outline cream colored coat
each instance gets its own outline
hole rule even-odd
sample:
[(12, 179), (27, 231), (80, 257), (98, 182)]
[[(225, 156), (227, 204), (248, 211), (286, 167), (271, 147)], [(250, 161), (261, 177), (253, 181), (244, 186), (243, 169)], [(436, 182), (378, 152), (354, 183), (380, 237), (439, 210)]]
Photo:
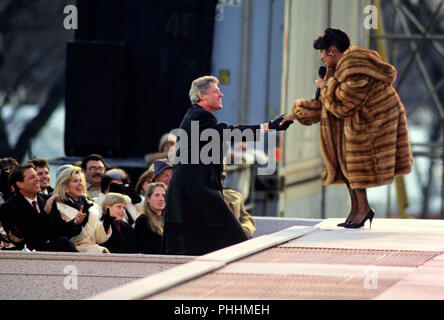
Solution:
[[(80, 233), (70, 239), (80, 252), (99, 253), (109, 253), (108, 249), (98, 244), (106, 242), (110, 237), (112, 233), (111, 228), (109, 228), (109, 234), (106, 234), (102, 221), (100, 221), (100, 207), (95, 203), (89, 210), (88, 221), (82, 229)], [(57, 208), (65, 221), (70, 221), (76, 217), (78, 210), (70, 206), (63, 203), (57, 202)]]

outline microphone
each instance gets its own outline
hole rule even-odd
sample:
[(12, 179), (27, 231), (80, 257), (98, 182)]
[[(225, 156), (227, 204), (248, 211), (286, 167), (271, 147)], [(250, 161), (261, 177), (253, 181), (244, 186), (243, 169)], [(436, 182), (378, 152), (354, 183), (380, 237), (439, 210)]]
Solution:
[[(323, 78), (325, 76), (326, 72), (326, 68), (325, 66), (321, 66), (320, 68), (319, 66), (318, 74), (320, 78)], [(320, 92), (320, 88), (317, 88), (316, 91), (315, 96), (315, 100), (319, 100)]]

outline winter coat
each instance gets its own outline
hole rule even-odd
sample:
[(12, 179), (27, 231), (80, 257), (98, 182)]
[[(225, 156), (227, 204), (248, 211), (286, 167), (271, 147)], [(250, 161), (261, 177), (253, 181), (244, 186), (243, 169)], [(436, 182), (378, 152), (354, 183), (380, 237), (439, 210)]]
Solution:
[(148, 224), (148, 220), (145, 214), (141, 214), (137, 219), (135, 223), (135, 231), (136, 241), (138, 245), (140, 252), (144, 254), (161, 254), (161, 246), (162, 236), (153, 231)]
[(392, 183), (395, 176), (410, 173), (413, 163), (412, 154), (408, 134), (407, 121), (404, 107), (397, 93), (392, 85), (396, 77), (396, 69), (391, 65), (384, 62), (376, 51), (356, 46), (352, 46), (342, 55), (335, 68), (328, 68), (326, 77), (327, 83), (321, 90), (320, 100), (297, 99), (294, 103), (293, 113), (301, 124), (308, 125), (320, 122), (320, 143), (323, 159), (322, 182), (326, 185), (344, 182), (341, 171), (349, 182), (352, 189), (374, 187)]
[(235, 190), (228, 188), (223, 188), (223, 196), (225, 201), (232, 211), (235, 216), (239, 221), (245, 232), (249, 238), (251, 238), (256, 229), (255, 222), (253, 218), (246, 210), (244, 206), (244, 201), (243, 197), (241, 193)]
[[(166, 195), (166, 209), (162, 247), (162, 253), (185, 255), (200, 255), (244, 241), (248, 239), (241, 226), (223, 199), (221, 177), (223, 166), (222, 160), (226, 149), (220, 144), (219, 162), (206, 164), (199, 158), (198, 163), (192, 164), (192, 151), (201, 153), (209, 142), (200, 141), (197, 146), (194, 139), (199, 139), (201, 133), (207, 129), (213, 129), (218, 132), (220, 141), (222, 141), (224, 129), (233, 130), (238, 128), (241, 132), (247, 129), (255, 131), (260, 129), (260, 125), (245, 125), (232, 126), (225, 123), (219, 123), (214, 115), (197, 105), (193, 105), (186, 113), (179, 128), (188, 134), (183, 138), (178, 130), (178, 144), (176, 144), (176, 156), (181, 160), (184, 151), (188, 156), (188, 163), (180, 162), (174, 165), (172, 175)], [(193, 137), (191, 133), (192, 129), (192, 121), (199, 121), (198, 137)]]
[[(106, 233), (104, 229), (103, 222), (99, 220), (100, 214), (100, 208), (94, 203), (88, 210), (87, 222), (84, 225), (80, 233), (70, 239), (75, 245), (80, 252), (99, 253), (109, 253), (108, 249), (102, 246), (99, 246), (99, 244), (106, 242), (112, 234), (111, 229), (109, 234)], [(79, 210), (65, 203), (57, 202), (57, 209), (59, 210), (60, 214), (65, 221), (69, 221), (75, 218)]]
[(10, 240), (14, 243), (17, 248), (23, 248), (25, 244), (29, 250), (47, 251), (51, 241), (54, 241), (61, 237), (72, 237), (80, 232), (80, 228), (73, 223), (72, 219), (62, 220), (60, 216), (52, 209), (49, 215), (43, 210), (48, 198), (42, 194), (37, 194), (37, 204), (41, 210), (38, 214), (32, 206), (21, 193), (17, 193), (10, 198), (7, 202), (1, 205), (0, 210), (0, 220)]
[(134, 229), (125, 221), (121, 221), (117, 226), (117, 223), (111, 223), (112, 232), (111, 237), (105, 242), (101, 244), (108, 249), (110, 253), (120, 253), (124, 254), (135, 253), (139, 253), (138, 248), (136, 242)]

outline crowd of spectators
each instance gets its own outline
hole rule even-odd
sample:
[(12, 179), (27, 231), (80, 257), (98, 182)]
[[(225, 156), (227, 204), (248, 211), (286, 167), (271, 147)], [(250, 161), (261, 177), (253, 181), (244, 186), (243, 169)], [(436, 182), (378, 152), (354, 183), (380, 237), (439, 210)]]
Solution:
[[(160, 254), (164, 223), (165, 207), (165, 198), (174, 167), (167, 158), (169, 150), (174, 149), (174, 136), (170, 133), (161, 138), (159, 152), (146, 157), (148, 163), (147, 170), (140, 175), (134, 187), (131, 186), (130, 176), (124, 169), (108, 166), (102, 156), (98, 154), (87, 155), (81, 162), (62, 165), (57, 169), (55, 183), (51, 187), (50, 168), (47, 159), (33, 159), (21, 164), (13, 158), (0, 158), (0, 249), (5, 250), (21, 250), (103, 253), (125, 253)], [(243, 198), (239, 192), (226, 188), (224, 192), (225, 201), (239, 221), (250, 239), (255, 229), (255, 224), (253, 219), (243, 206)]]

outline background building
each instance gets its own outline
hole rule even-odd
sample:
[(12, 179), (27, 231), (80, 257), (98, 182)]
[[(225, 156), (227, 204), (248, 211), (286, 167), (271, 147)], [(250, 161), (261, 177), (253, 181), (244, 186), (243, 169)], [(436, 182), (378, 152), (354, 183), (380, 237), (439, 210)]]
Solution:
[[(407, 110), (411, 141), (415, 150), (414, 170), (405, 180), (409, 205), (404, 216), (419, 217), (443, 217), (442, 195), (443, 91), (444, 68), (442, 64), (444, 20), (442, 10), (443, 1), (297, 0), (141, 1), (105, 0), (41, 0), (31, 1), (5, 0), (0, 3), (0, 31), (3, 35), (5, 62), (0, 70), (0, 156), (13, 156), (22, 160), (35, 156), (53, 159), (55, 167), (62, 162), (73, 162), (91, 151), (98, 151), (119, 165), (144, 170), (143, 154), (156, 151), (159, 137), (165, 132), (177, 127), (188, 106), (187, 90), (192, 79), (203, 74), (212, 73), (220, 78), (224, 99), (224, 109), (217, 114), (219, 120), (234, 123), (251, 123), (267, 121), (280, 114), (289, 112), (295, 98), (312, 98), (315, 90), (314, 83), (320, 63), (319, 54), (311, 48), (313, 39), (329, 26), (343, 28), (351, 37), (352, 43), (376, 49), (398, 69), (399, 92)], [(250, 207), (254, 215), (263, 215), (306, 218), (342, 217), (348, 214), (349, 202), (345, 186), (322, 187), (320, 181), (321, 158), (318, 141), (319, 126), (305, 127), (296, 123), (285, 134), (279, 137), (278, 152), (268, 153), (269, 158), (279, 155), (277, 175), (258, 177), (251, 176)], [(369, 189), (369, 197), (379, 216), (401, 216), (394, 186)], [(67, 29), (64, 24), (67, 14), (64, 10), (68, 4), (78, 8), (78, 30)], [(366, 28), (365, 23), (376, 7), (377, 29)]]

